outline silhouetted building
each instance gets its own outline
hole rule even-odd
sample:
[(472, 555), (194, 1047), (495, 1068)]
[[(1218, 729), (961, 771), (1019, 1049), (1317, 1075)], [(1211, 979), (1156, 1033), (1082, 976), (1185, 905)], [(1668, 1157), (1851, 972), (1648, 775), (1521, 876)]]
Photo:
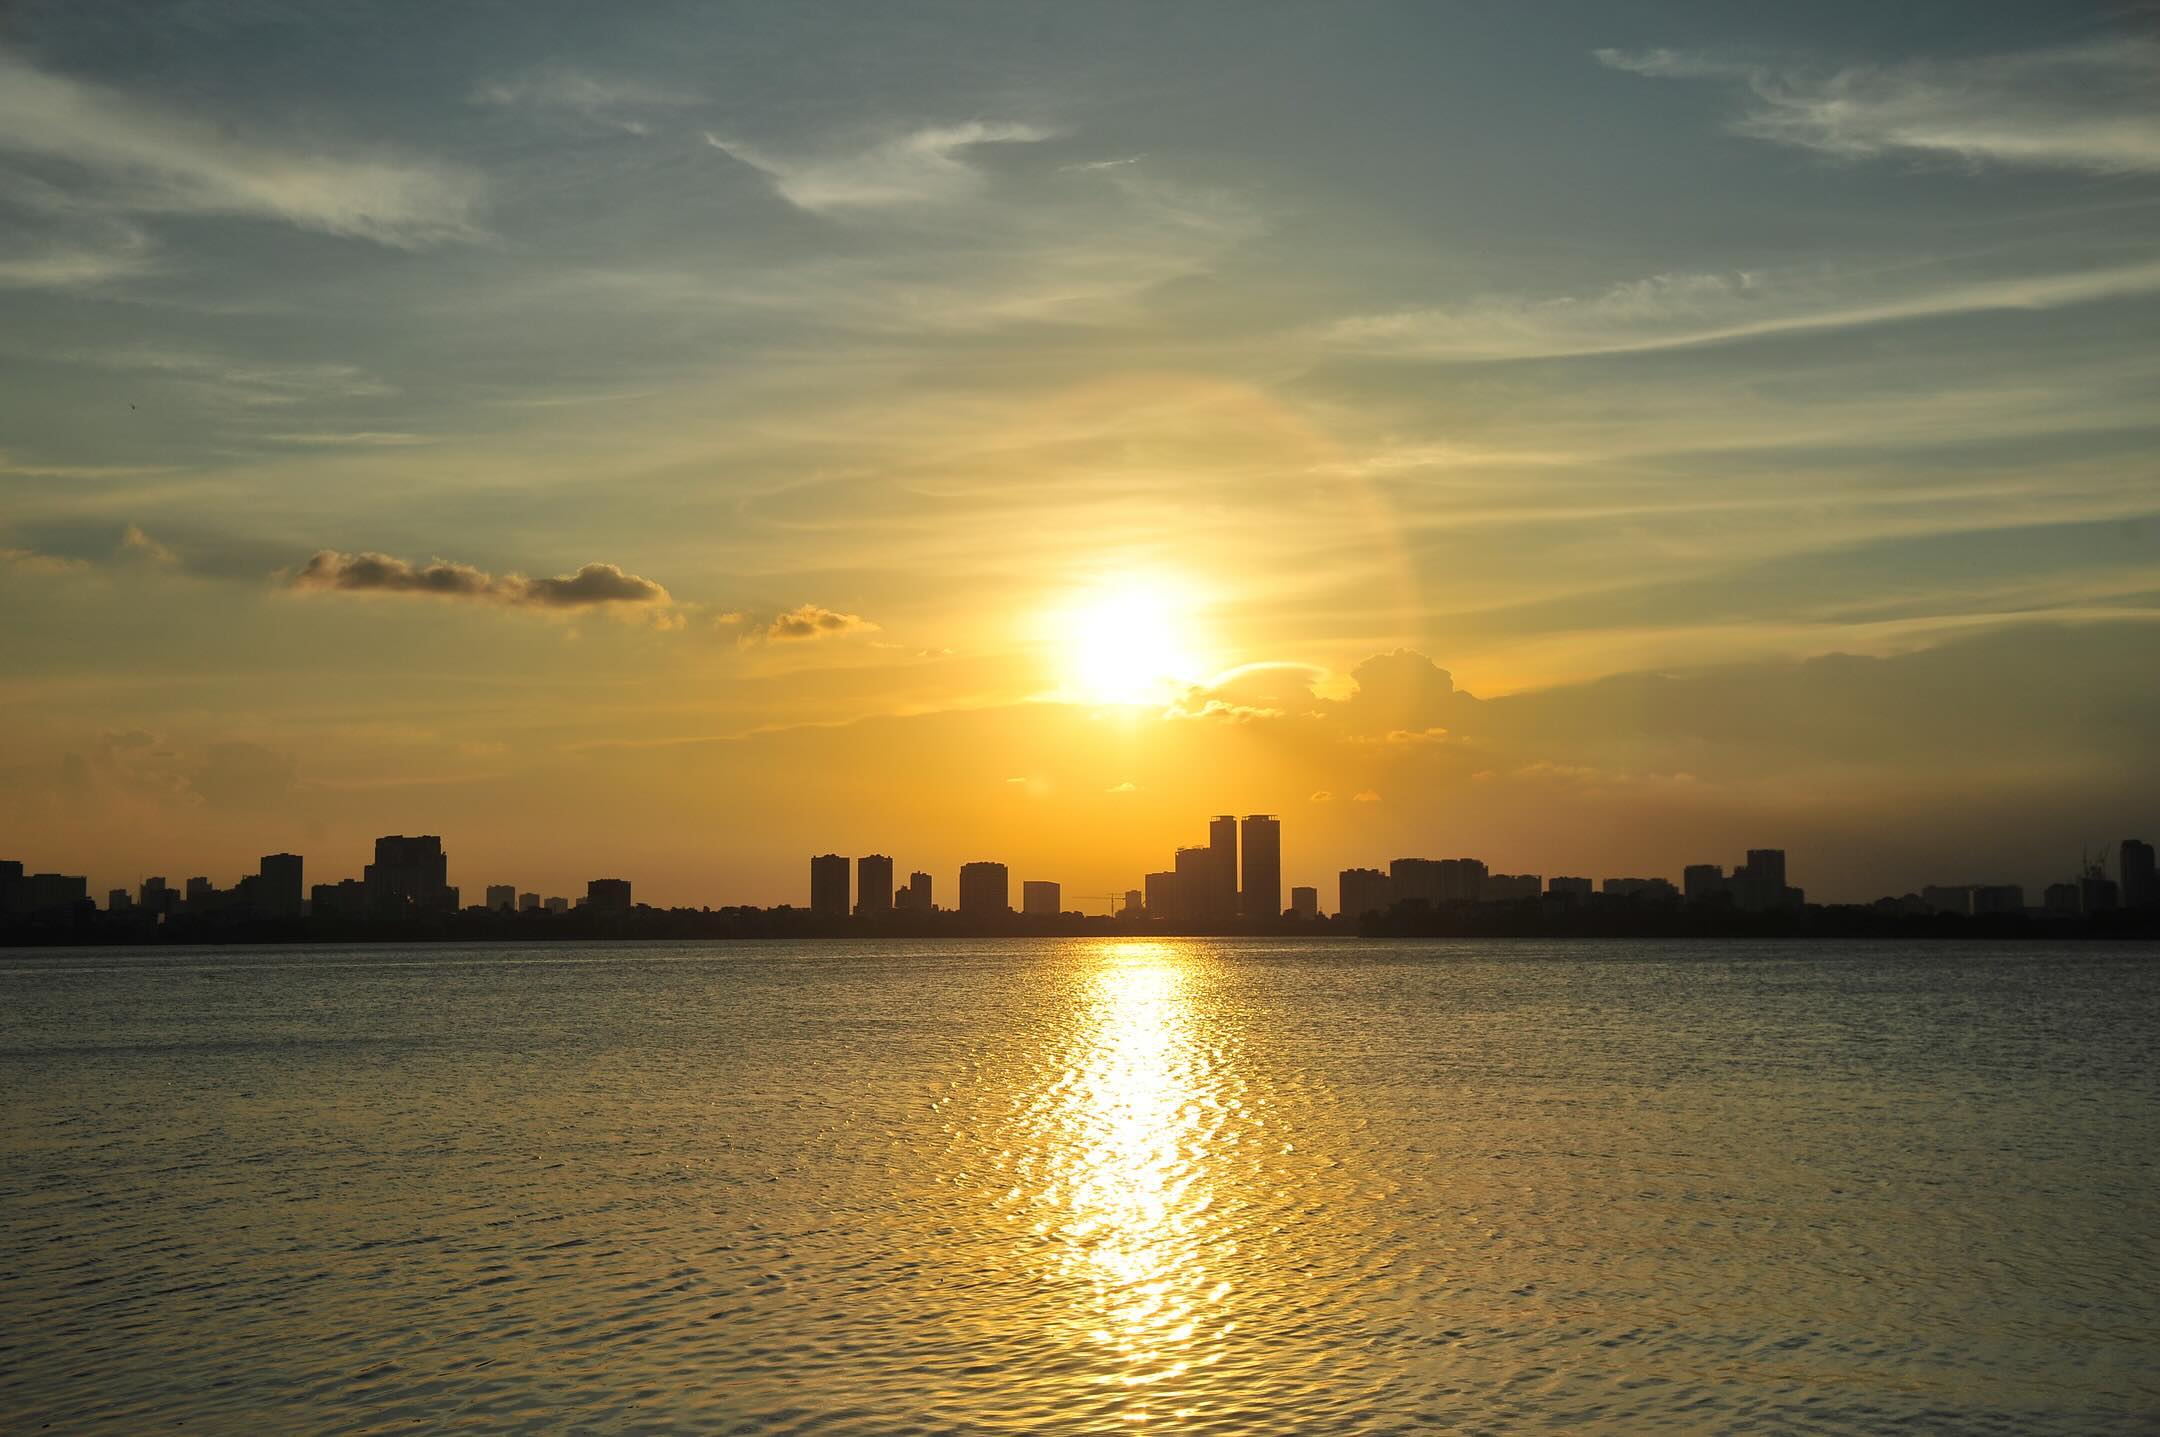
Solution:
[(1173, 871), (1150, 872), (1144, 876), (1144, 900), (1147, 913), (1150, 917), (1160, 919), (1177, 918), (1183, 915), (1177, 892), (1177, 874)]
[(1973, 911), (1973, 889), (1969, 886), (1924, 885), (1920, 891), (1920, 900), (1928, 912), (1970, 916)]
[(109, 890), (108, 896), (107, 911), (111, 913), (124, 913), (130, 911), (134, 906), (133, 898), (127, 889), (123, 887)]
[(810, 907), (815, 914), (831, 917), (844, 917), (850, 912), (850, 863), (845, 856), (831, 853), (814, 857), (811, 861), (811, 884)]
[(893, 861), (889, 856), (872, 854), (858, 858), (856, 868), (856, 912), (863, 915), (885, 914), (893, 909)]
[(1061, 911), (1061, 885), (1055, 882), (1043, 881), (1025, 881), (1022, 886), (1023, 913), (1032, 916), (1057, 916)]
[(142, 909), (160, 917), (172, 911), (175, 895), (161, 875), (144, 879), (138, 888), (138, 902)]
[(2095, 864), (2082, 876), (2078, 884), (2081, 911), (2087, 915), (2116, 910), (2120, 905), (2120, 888), (2115, 882), (2107, 878), (2099, 865)]
[(593, 911), (617, 914), (628, 912), (632, 906), (632, 883), (628, 880), (617, 878), (599, 878), (588, 881), (586, 904)]
[(1388, 874), (1392, 902), (1419, 903), (1436, 906), (1442, 901), (1441, 864), (1436, 860), (1405, 857), (1392, 860)]
[(1533, 874), (1516, 875), (1498, 874), (1487, 874), (1483, 877), (1480, 900), (1487, 903), (1533, 900), (1541, 895), (1543, 884), (1542, 876)]
[(2134, 909), (2160, 905), (2160, 878), (2156, 878), (2154, 845), (2135, 839), (2123, 839), (2118, 847), (2118, 868), (2123, 906)]
[(1245, 916), (1271, 919), (1280, 917), (1282, 912), (1280, 823), (1278, 818), (1268, 815), (1249, 815), (1242, 820), (1240, 839), (1242, 851), (1241, 859), (1240, 910)]
[(1678, 901), (1680, 894), (1679, 889), (1668, 880), (1660, 878), (1622, 877), (1605, 879), (1602, 884), (1602, 892), (1608, 898), (1641, 903), (1665, 903)]
[(2082, 912), (2080, 886), (2073, 883), (2047, 884), (2043, 894), (2043, 911), (2052, 916), (2075, 916)]
[(315, 884), (310, 891), (310, 913), (312, 918), (361, 919), (367, 917), (369, 906), (369, 889), (362, 880), (346, 879), (334, 884)]
[(1171, 895), (1173, 900), (1172, 916), (1180, 921), (1193, 921), (1211, 916), (1216, 860), (1212, 848), (1186, 847), (1177, 849), (1174, 856), (1175, 874)]
[(1008, 872), (1005, 864), (985, 861), (963, 864), (959, 872), (958, 900), (960, 913), (974, 915), (1010, 913)]
[(1481, 860), (1463, 858), (1440, 861), (1439, 868), (1441, 898), (1443, 902), (1477, 902), (1483, 898), (1485, 881), (1488, 876), (1486, 865)]
[(534, 892), (522, 892), (517, 895), (516, 902), (516, 912), (532, 912), (541, 910), (541, 896)]
[(1970, 911), (1974, 916), (2023, 914), (2024, 909), (2024, 894), (2021, 886), (2012, 884), (1984, 884), (1974, 886), (1971, 891)]
[(1238, 835), (1236, 818), (1231, 815), (1220, 815), (1210, 820), (1209, 831), (1210, 863), (1205, 912), (1209, 918), (1229, 917), (1238, 913)]
[(208, 876), (190, 876), (184, 883), (184, 903), (188, 911), (198, 913), (208, 911), (215, 906), (217, 891)]
[(1587, 877), (1573, 876), (1556, 876), (1548, 880), (1546, 892), (1549, 896), (1572, 907), (1586, 905), (1594, 892), (1594, 882)]
[(560, 896), (549, 896), (544, 901), (543, 905), (544, 911), (553, 914), (560, 914), (569, 912), (572, 906), (568, 897)]
[(517, 898), (515, 885), (488, 885), (485, 889), (485, 905), (488, 910), (507, 912), (515, 911)]
[(371, 907), (380, 913), (455, 911), (457, 892), (447, 884), (447, 863), (439, 835), (408, 836), (392, 835), (375, 840), (375, 861), (365, 867), (363, 878), (369, 892)]
[(895, 907), (902, 911), (918, 913), (933, 912), (932, 885), (931, 875), (925, 872), (916, 871), (911, 873), (908, 883), (895, 894)]
[(1121, 915), (1131, 917), (1143, 916), (1145, 912), (1145, 898), (1142, 890), (1136, 889), (1125, 891), (1120, 909)]
[(1354, 868), (1341, 871), (1338, 878), (1338, 914), (1355, 920), (1369, 913), (1385, 913), (1393, 906), (1395, 899), (1393, 883), (1390, 874), (1367, 868)]
[(280, 853), (262, 856), (250, 895), (249, 907), (263, 916), (284, 919), (295, 919), (303, 915), (304, 861), (301, 855)]
[(1731, 895), (1728, 880), (1722, 866), (1715, 864), (1693, 864), (1683, 868), (1682, 892), (1686, 901), (1691, 904), (1711, 903), (1730, 900)]
[(1802, 898), (1797, 890), (1788, 889), (1786, 881), (1786, 855), (1782, 849), (1748, 849), (1746, 864), (1734, 871), (1731, 882), (1735, 905), (1745, 911), (1757, 912), (1798, 906)]
[(1319, 908), (1317, 888), (1310, 886), (1293, 886), (1290, 891), (1290, 913), (1295, 918), (1309, 920), (1318, 917)]

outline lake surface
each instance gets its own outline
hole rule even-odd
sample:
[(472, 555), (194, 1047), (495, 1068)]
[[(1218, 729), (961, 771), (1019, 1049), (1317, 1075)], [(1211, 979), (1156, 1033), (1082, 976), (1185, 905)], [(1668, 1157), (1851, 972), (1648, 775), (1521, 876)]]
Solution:
[(1205, 1432), (2116, 1432), (2160, 1429), (2160, 950), (2106, 947), (1069, 940), (1065, 942), (0, 953), (0, 1431)]

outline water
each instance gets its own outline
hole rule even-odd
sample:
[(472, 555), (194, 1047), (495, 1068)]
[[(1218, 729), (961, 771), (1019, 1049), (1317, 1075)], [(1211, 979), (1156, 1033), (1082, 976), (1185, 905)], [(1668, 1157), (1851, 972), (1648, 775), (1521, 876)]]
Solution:
[(2160, 1429), (2160, 951), (2108, 948), (1180, 942), (29, 953), (0, 956), (0, 1430), (709, 1432), (1326, 1431), (2113, 1432)]

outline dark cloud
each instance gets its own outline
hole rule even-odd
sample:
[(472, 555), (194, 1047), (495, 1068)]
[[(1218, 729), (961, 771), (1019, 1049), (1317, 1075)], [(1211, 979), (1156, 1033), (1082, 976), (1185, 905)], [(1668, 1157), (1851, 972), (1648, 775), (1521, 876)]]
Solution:
[(856, 632), (874, 631), (879, 627), (858, 615), (839, 612), (813, 604), (805, 604), (775, 618), (764, 631), (764, 636), (771, 641), (811, 640)]
[(594, 562), (584, 565), (572, 576), (522, 580), (524, 601), (553, 606), (576, 606), (617, 602), (637, 604), (660, 604), (668, 602), (668, 592), (658, 583), (625, 572), (614, 564)]
[(421, 566), (379, 553), (350, 554), (322, 549), (286, 580), (291, 588), (347, 592), (404, 594), (485, 600), (516, 606), (567, 609), (607, 605), (662, 606), (672, 602), (664, 586), (607, 563), (587, 563), (571, 575), (534, 579), (513, 573), (497, 577), (470, 565), (437, 560)]

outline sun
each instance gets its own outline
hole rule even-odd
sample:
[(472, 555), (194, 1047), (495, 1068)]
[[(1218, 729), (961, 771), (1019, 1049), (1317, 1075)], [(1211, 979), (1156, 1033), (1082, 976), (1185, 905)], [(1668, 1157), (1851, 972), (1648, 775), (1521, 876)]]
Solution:
[(1165, 580), (1122, 577), (1097, 584), (1060, 612), (1054, 638), (1060, 649), (1064, 688), (1069, 695), (1090, 703), (1116, 705), (1167, 702), (1201, 673), (1194, 601), (1184, 587)]

